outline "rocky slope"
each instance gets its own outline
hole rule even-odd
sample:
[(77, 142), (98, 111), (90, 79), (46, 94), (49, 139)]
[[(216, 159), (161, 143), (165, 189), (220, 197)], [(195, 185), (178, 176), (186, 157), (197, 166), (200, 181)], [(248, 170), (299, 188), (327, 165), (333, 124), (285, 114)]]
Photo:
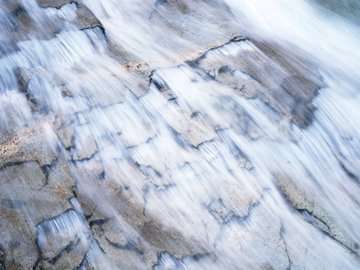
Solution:
[(128, 1), (12, 0), (0, 4), (0, 269), (301, 269), (360, 269), (360, 202), (359, 198), (360, 156), (358, 145), (360, 127), (356, 117), (359, 98), (349, 85), (341, 84), (308, 52), (252, 33), (249, 22), (240, 19), (231, 6), (221, 1), (162, 0), (148, 1)]

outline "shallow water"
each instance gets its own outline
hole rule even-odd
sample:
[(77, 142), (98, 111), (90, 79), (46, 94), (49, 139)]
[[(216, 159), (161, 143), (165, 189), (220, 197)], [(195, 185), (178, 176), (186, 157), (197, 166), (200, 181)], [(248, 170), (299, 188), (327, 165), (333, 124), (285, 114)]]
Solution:
[(349, 9), (340, 2), (327, 2), (330, 8), (323, 8), (312, 1), (286, 0), (165, 1), (89, 0), (79, 2), (32, 0), (0, 2), (0, 200), (0, 267), (21, 269), (360, 269), (360, 201), (358, 196), (360, 189), (360, 94), (360, 29), (357, 23), (356, 5), (347, 16), (339, 8)]

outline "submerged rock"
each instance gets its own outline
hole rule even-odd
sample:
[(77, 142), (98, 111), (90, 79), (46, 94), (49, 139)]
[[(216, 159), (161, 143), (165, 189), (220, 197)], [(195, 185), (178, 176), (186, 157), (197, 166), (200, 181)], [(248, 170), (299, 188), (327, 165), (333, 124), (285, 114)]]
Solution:
[(360, 269), (359, 251), (360, 235), (357, 229), (360, 220), (359, 181), (357, 176), (359, 127), (357, 106), (358, 96), (352, 88), (356, 84), (352, 79), (337, 77), (341, 71), (328, 67), (302, 48), (264, 37), (251, 28), (251, 20), (244, 21), (230, 1), (153, 0), (38, 1), (9, 1), (0, 5), (0, 269), (297, 269)]

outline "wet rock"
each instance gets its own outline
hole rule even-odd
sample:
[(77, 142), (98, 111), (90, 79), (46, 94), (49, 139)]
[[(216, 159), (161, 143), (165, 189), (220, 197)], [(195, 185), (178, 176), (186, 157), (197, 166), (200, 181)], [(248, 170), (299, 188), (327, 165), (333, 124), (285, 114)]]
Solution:
[(56, 150), (56, 145), (54, 145), (54, 141), (49, 140), (48, 134), (48, 127), (44, 126), (39, 126), (39, 130), (31, 129), (23, 129), (17, 132), (10, 137), (7, 141), (0, 145), (0, 167), (8, 163), (21, 162), (30, 160), (39, 162), (40, 166), (46, 165), (50, 165), (56, 158), (57, 151)]
[(201, 144), (213, 140), (216, 136), (214, 131), (211, 126), (210, 126), (200, 117), (193, 117), (184, 111), (179, 110), (172, 106), (169, 106), (168, 110), (164, 112), (163, 116), (168, 125), (185, 138), (189, 143), (195, 147), (197, 147)]
[(90, 28), (94, 28), (99, 27), (104, 30), (104, 29), (101, 23), (91, 11), (83, 4), (78, 1), (66, 0), (57, 0), (53, 1), (45, 0), (37, 0), (38, 3), (40, 7), (45, 8), (55, 8), (60, 9), (64, 7), (66, 5), (75, 5), (76, 7), (76, 17), (72, 22), (78, 29), (82, 30)]
[[(141, 235), (151, 248), (148, 253), (153, 254), (158, 250), (168, 250), (177, 255), (182, 256), (201, 252), (206, 248), (195, 240), (186, 239), (181, 232), (175, 228), (169, 227), (162, 223), (156, 220), (156, 216), (148, 215), (144, 215), (142, 201), (140, 201), (134, 196), (122, 189), (118, 184), (121, 179), (119, 175), (116, 176), (108, 175), (105, 181), (93, 180), (92, 185), (96, 188), (93, 190), (87, 189), (86, 186), (79, 183), (78, 192), (83, 194), (95, 201), (102, 200), (105, 206), (107, 204), (99, 194), (106, 194), (106, 200), (115, 204), (109, 209), (104, 209), (102, 205), (98, 205), (97, 213), (99, 218), (91, 217), (92, 220), (100, 219), (105, 221), (109, 218), (109, 213), (113, 214), (116, 213), (121, 216), (128, 226), (130, 225), (135, 235)], [(105, 235), (115, 243), (118, 241), (111, 232), (110, 228), (106, 226), (103, 228), (109, 228)], [(133, 242), (137, 242), (134, 238), (130, 238)], [(110, 226), (117, 226), (114, 223)], [(111, 242), (106, 244), (111, 246)], [(94, 190), (98, 191), (94, 194)], [(104, 213), (101, 215), (98, 213)]]
[(280, 190), (285, 197), (293, 208), (301, 214), (302, 214), (305, 220), (311, 224), (317, 227), (327, 235), (328, 235), (351, 251), (359, 256), (359, 251), (354, 248), (357, 244), (344, 232), (341, 229), (330, 215), (317, 203), (315, 199), (310, 199), (303, 190), (302, 190), (295, 184), (291, 178), (287, 178), (282, 175), (276, 175), (276, 182)]
[(2, 201), (1, 203), (4, 208), (15, 209), (20, 209), (24, 208), (25, 204), (26, 203), (22, 200), (6, 199), (2, 199)]
[(36, 0), (39, 6), (45, 8), (50, 7), (59, 8), (64, 5), (67, 4), (74, 2), (75, 1), (69, 0)]
[[(222, 46), (213, 48), (198, 58), (195, 62), (211, 76), (216, 80), (223, 83), (236, 90), (242, 95), (247, 98), (258, 98), (284, 116), (292, 116), (293, 122), (303, 128), (311, 124), (315, 109), (311, 102), (318, 92), (319, 88), (323, 85), (318, 75), (311, 72), (312, 65), (310, 64), (304, 68), (303, 63), (299, 64), (289, 62), (277, 54), (268, 46), (242, 38), (237, 38)], [(259, 44), (260, 48), (255, 45)], [(260, 50), (264, 47), (264, 51)]]
[(101, 23), (95, 16), (85, 5), (81, 4), (77, 4), (77, 11), (76, 13), (77, 17), (74, 23), (78, 29), (83, 30), (89, 28), (94, 28), (98, 27), (104, 30), (104, 29)]
[(0, 205), (0, 263), (1, 269), (32, 269), (36, 262), (38, 257), (37, 250), (34, 239), (34, 228), (25, 214), (17, 209), (10, 209)]
[(42, 263), (42, 267), (49, 269), (62, 269), (73, 268), (79, 265), (83, 259), (90, 243), (89, 240), (88, 229), (80, 216), (74, 210), (69, 210), (56, 217), (44, 221), (37, 225), (37, 244), (41, 252)]
[[(71, 187), (66, 186), (66, 182), (58, 182), (56, 185), (51, 182), (49, 186), (47, 186), (49, 181), (48, 175), (43, 174), (47, 172), (35, 162), (26, 162), (5, 167), (1, 172), (2, 182), (2, 189), (0, 193), (2, 197), (2, 206), (7, 209), (13, 211), (18, 211), (19, 213), (28, 214), (30, 221), (36, 223), (54, 214), (62, 212), (71, 207), (68, 200), (72, 195), (71, 191)], [(61, 180), (67, 175), (63, 172)], [(53, 181), (53, 177), (51, 172), (50, 176), (50, 180)]]
[[(7, 1), (5, 6), (5, 10), (8, 14), (10, 21), (9, 21), (0, 28), (3, 34), (1, 39), (5, 39), (6, 43), (10, 43), (10, 44), (28, 40), (32, 37), (35, 37), (41, 39), (48, 39), (53, 38), (55, 34), (59, 32), (62, 27), (62, 23), (60, 19), (56, 17), (52, 14), (44, 13), (41, 14), (41, 18), (34, 16), (34, 10), (29, 10), (29, 6), (28, 3), (21, 3), (21, 1), (15, 0), (13, 1)], [(39, 21), (46, 23), (47, 27), (45, 28), (38, 25)]]
[(44, 100), (46, 100), (47, 99), (46, 94), (39, 94), (40, 91), (37, 87), (36, 83), (32, 83), (37, 80), (36, 73), (32, 73), (32, 71), (28, 69), (18, 68), (15, 73), (15, 75), (17, 79), (19, 85), (20, 91), (22, 91), (26, 97), (32, 110), (43, 112), (47, 113), (49, 111), (49, 107), (45, 104)]
[[(290, 263), (287, 254), (286, 243), (284, 242), (280, 233), (281, 229), (281, 224), (279, 220), (266, 211), (266, 206), (270, 196), (265, 196), (265, 198), (252, 213), (248, 220), (243, 223), (236, 223), (235, 221), (228, 226), (224, 228), (222, 235), (223, 239), (227, 239), (229, 242), (229, 246), (234, 252), (234, 254), (241, 252), (248, 255), (244, 258), (256, 258), (256, 261), (252, 261), (244, 260), (242, 265), (247, 266), (253, 265), (262, 270), (266, 265), (274, 269), (288, 269)], [(238, 230), (239, 234), (234, 232)]]
[(59, 138), (63, 144), (66, 149), (70, 149), (70, 148), (74, 147), (74, 132), (72, 128), (67, 126), (63, 127), (61, 127), (57, 132), (57, 134)]
[(97, 146), (91, 132), (90, 127), (86, 126), (80, 126), (75, 129), (74, 150), (73, 159), (76, 160), (84, 160), (92, 158), (96, 153), (97, 151)]
[[(270, 168), (292, 157), (300, 160), (304, 151), (300, 143), (288, 142), (278, 130), (280, 121), (291, 122), (302, 128), (309, 127), (314, 117), (313, 101), (323, 85), (316, 66), (304, 54), (286, 50), (278, 46), (241, 36), (242, 29), (232, 12), (222, 1), (169, 0), (132, 3), (119, 2), (119, 8), (111, 1), (38, 0), (39, 7), (31, 1), (8, 1), (0, 6), (0, 19), (12, 18), (0, 26), (0, 52), (7, 54), (1, 56), (0, 104), (0, 269), (147, 269), (178, 268), (201, 269), (222, 268), (267, 269), (318, 268), (336, 256), (344, 261), (358, 253), (359, 246), (353, 238), (344, 233), (336, 217), (329, 214), (309, 191), (302, 193), (285, 180), (278, 180), (279, 190), (267, 188), (272, 186)], [(303, 136), (309, 130), (295, 128)]]
[(135, 238), (131, 240), (132, 236), (124, 232), (119, 225), (113, 218), (109, 220), (99, 220), (99, 222), (94, 221), (93, 224), (94, 224), (93, 231), (98, 242), (100, 247), (109, 258), (119, 268), (127, 268), (146, 269), (146, 260), (144, 257), (144, 252), (141, 246), (145, 243), (139, 243), (140, 241)]

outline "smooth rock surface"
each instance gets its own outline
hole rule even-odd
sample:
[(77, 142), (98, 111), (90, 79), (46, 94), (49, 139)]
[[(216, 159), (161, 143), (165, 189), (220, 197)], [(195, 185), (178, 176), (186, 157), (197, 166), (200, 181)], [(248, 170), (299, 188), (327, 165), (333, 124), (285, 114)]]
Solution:
[(0, 269), (256, 269), (360, 269), (360, 160), (359, 83), (360, 43), (358, 27), (304, 1), (264, 0), (242, 1), (140, 0), (55, 0), (13, 0), (0, 2)]

